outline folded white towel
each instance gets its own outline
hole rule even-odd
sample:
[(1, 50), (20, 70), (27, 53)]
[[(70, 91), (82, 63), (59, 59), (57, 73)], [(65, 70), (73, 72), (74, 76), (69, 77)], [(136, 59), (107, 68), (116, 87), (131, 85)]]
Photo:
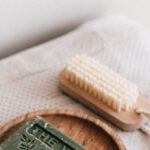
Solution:
[[(74, 55), (80, 53), (85, 53), (91, 55), (96, 58), (102, 63), (107, 65), (125, 77), (137, 84), (142, 93), (150, 98), (150, 40), (150, 36), (149, 31), (139, 24), (124, 17), (108, 17), (86, 23), (74, 31), (59, 38), (28, 50), (1, 61), (0, 64), (0, 98), (1, 96), (0, 105), (0, 125), (2, 125), (9, 120), (17, 116), (25, 113), (31, 111), (46, 108), (50, 108), (55, 107), (60, 108), (80, 109), (87, 110), (69, 98), (60, 93), (57, 87), (57, 74)], [(123, 132), (117, 129), (116, 130), (126, 145), (127, 149), (134, 150), (148, 150), (150, 147), (150, 138), (146, 135), (139, 131), (131, 132)]]

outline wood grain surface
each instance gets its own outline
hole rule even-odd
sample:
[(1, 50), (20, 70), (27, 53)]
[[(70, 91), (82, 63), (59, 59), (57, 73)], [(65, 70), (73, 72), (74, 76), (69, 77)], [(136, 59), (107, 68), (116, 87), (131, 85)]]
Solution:
[(4, 126), (0, 129), (0, 143), (1, 143), (6, 139), (27, 121), (30, 120), (36, 116), (40, 116), (44, 118), (47, 121), (52, 124), (60, 130), (78, 142), (83, 145), (89, 150), (125, 150), (124, 144), (122, 142), (113, 129), (111, 128), (105, 123), (101, 121), (82, 112), (74, 112), (70, 110), (43, 110), (41, 111), (33, 112), (17, 118), (9, 122)]

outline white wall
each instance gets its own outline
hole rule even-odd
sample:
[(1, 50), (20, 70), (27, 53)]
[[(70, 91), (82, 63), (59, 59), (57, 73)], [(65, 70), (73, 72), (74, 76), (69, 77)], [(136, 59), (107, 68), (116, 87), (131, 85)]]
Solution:
[(147, 25), (150, 26), (150, 13), (149, 9), (150, 5), (150, 0), (0, 0), (0, 57), (2, 57), (33, 45), (40, 43), (49, 39), (57, 35), (65, 32), (71, 29), (80, 24), (86, 20), (99, 16), (103, 16), (113, 14), (122, 14), (126, 15)]
[(130, 18), (138, 21), (141, 22), (147, 26), (149, 26), (150, 28), (150, 0), (103, 0), (104, 7), (103, 14), (122, 14), (128, 16)]

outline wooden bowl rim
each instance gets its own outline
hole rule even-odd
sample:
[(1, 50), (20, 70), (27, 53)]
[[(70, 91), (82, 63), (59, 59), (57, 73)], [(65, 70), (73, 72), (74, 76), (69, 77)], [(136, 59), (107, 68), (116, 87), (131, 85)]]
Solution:
[(36, 116), (41, 116), (46, 115), (44, 116), (53, 115), (63, 115), (75, 117), (83, 119), (95, 124), (96, 125), (106, 132), (114, 141), (117, 145), (120, 150), (124, 150), (126, 149), (125, 146), (120, 138), (116, 133), (111, 127), (101, 120), (94, 117), (86, 113), (81, 111), (77, 112), (75, 110), (63, 109), (43, 109), (45, 110), (40, 110), (32, 112), (27, 113), (24, 115), (22, 115), (8, 122), (3, 126), (0, 129), (0, 137), (2, 137), (8, 130), (14, 126), (15, 126), (20, 123), (28, 120), (31, 119)]

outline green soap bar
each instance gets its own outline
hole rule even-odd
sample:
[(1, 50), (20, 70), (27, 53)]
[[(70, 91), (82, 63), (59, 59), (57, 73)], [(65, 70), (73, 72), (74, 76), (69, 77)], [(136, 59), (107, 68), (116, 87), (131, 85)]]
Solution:
[(11, 136), (0, 145), (0, 150), (87, 150), (83, 146), (78, 144), (67, 136), (61, 132), (59, 131), (40, 117), (38, 117), (28, 122), (18, 130)]

